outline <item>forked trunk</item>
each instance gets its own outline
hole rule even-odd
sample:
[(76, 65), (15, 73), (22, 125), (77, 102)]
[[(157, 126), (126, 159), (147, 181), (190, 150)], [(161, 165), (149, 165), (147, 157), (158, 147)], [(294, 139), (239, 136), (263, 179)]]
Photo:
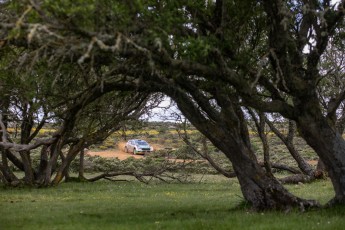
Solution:
[(56, 185), (60, 183), (66, 175), (68, 172), (69, 167), (71, 163), (80, 152), (83, 148), (84, 144), (84, 141), (79, 141), (78, 143), (72, 146), (71, 147), (67, 155), (61, 165), (58, 169), (56, 173), (56, 175), (52, 182), (53, 185)]
[(275, 178), (263, 173), (256, 172), (257, 176), (252, 178), (252, 175), (248, 175), (248, 171), (244, 171), (240, 169), (236, 170), (238, 179), (241, 186), (241, 190), (246, 201), (250, 203), (255, 210), (289, 210), (295, 207), (299, 207), (303, 211), (311, 207), (316, 207), (320, 205), (314, 200), (306, 200), (295, 196), (286, 190)]
[[(217, 88), (216, 97), (221, 110), (212, 110), (208, 104), (203, 106), (209, 115), (210, 119), (206, 118), (204, 113), (198, 109), (193, 101), (181, 91), (172, 91), (170, 95), (176, 102), (180, 110), (197, 129), (205, 136), (220, 150), (224, 153), (231, 162), (237, 175), (244, 198), (255, 210), (274, 210), (272, 209), (286, 210), (292, 207), (299, 207), (306, 208), (312, 206), (318, 206), (317, 202), (304, 200), (293, 195), (286, 190), (272, 175), (268, 174), (261, 168), (251, 147), (250, 139), (246, 121), (240, 104), (235, 102), (234, 98), (228, 98), (221, 94), (221, 88)], [(199, 94), (195, 91), (187, 91), (195, 96), (195, 100), (202, 102), (208, 102), (208, 99), (202, 98), (202, 94)]]
[(304, 174), (309, 176), (311, 179), (314, 175), (314, 171), (313, 169), (300, 154), (293, 144), (293, 140), (295, 133), (295, 125), (290, 119), (289, 122), (289, 131), (287, 136), (283, 135), (274, 125), (269, 119), (265, 117), (265, 120), (267, 124), (268, 124), (270, 128), (280, 140), (284, 143), (291, 155), (296, 161), (299, 168)]
[(236, 151), (233, 149), (227, 147), (232, 146), (228, 144), (224, 147), (229, 148), (223, 150), (227, 157), (233, 162), (233, 166), (240, 184), (243, 195), (246, 201), (250, 203), (255, 210), (289, 210), (294, 207), (298, 207), (303, 210), (312, 207), (316, 207), (320, 205), (315, 201), (302, 199), (292, 194), (287, 190), (283, 186), (272, 174), (267, 174), (258, 163), (251, 149), (244, 146), (246, 145), (238, 146)]
[(56, 166), (60, 151), (61, 151), (63, 144), (63, 138), (60, 138), (58, 141), (51, 146), (51, 156), (46, 167), (45, 172), (44, 180), (42, 185), (45, 186), (49, 186), (51, 183), (51, 177), (54, 171), (53, 170), (54, 166), (55, 168)]

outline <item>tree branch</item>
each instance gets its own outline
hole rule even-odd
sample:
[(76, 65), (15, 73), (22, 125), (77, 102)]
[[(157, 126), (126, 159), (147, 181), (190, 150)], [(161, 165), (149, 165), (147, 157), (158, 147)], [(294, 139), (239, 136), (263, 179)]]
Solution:
[(7, 142), (0, 142), (0, 146), (7, 150), (8, 149), (15, 151), (29, 151), (43, 145), (49, 145), (56, 141), (57, 138), (55, 137), (47, 139), (37, 139), (34, 144), (19, 144)]

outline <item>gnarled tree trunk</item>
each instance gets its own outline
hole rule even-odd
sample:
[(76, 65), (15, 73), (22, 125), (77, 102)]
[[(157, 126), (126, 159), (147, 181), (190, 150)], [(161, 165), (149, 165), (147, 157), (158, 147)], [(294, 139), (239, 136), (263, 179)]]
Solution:
[[(310, 201), (299, 198), (290, 193), (270, 174), (266, 174), (258, 162), (252, 149), (246, 122), (241, 108), (239, 104), (233, 102), (234, 98), (223, 97), (223, 95), (218, 95), (223, 99), (218, 101), (222, 109), (218, 111), (211, 109), (208, 104), (200, 103), (201, 108), (198, 108), (188, 94), (185, 94), (182, 90), (174, 89), (170, 95), (175, 101), (181, 111), (198, 130), (204, 135), (219, 149), (225, 154), (232, 163), (241, 187), (244, 198), (255, 210), (269, 210), (273, 209), (284, 210), (294, 207), (303, 207), (305, 208), (318, 205), (316, 201)], [(197, 91), (189, 91), (196, 101), (207, 103)], [(208, 115), (202, 110), (203, 106)], [(217, 92), (222, 91), (218, 87)], [(169, 89), (166, 91), (169, 93)]]
[(313, 206), (318, 206), (317, 202), (303, 199), (296, 197), (285, 189), (276, 178), (270, 174), (267, 174), (258, 163), (253, 152), (247, 147), (243, 143), (237, 146), (233, 146), (234, 143), (242, 143), (238, 138), (236, 142), (230, 143), (226, 143), (223, 138), (222, 143), (218, 143), (218, 147), (221, 147), (226, 156), (233, 162), (233, 166), (240, 184), (241, 186), (241, 190), (246, 201), (250, 203), (255, 210), (269, 210), (273, 209), (280, 210), (287, 210), (293, 207), (307, 208)]
[(314, 116), (306, 115), (304, 117), (300, 116), (297, 122), (299, 128), (301, 133), (306, 141), (317, 153), (324, 164), (331, 180), (335, 191), (335, 197), (329, 204), (338, 203), (345, 204), (345, 142), (342, 136), (338, 133), (336, 129), (330, 126), (326, 120), (327, 119), (320, 119), (319, 116), (316, 120)]

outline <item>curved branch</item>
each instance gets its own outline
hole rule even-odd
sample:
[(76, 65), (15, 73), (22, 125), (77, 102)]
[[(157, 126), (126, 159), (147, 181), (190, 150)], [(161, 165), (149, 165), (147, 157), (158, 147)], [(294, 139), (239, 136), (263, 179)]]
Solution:
[(55, 137), (47, 139), (38, 139), (32, 144), (19, 144), (7, 142), (0, 142), (0, 146), (1, 146), (6, 150), (8, 149), (16, 151), (29, 151), (33, 149), (35, 149), (43, 145), (49, 145), (55, 142), (58, 139)]
[(336, 112), (340, 105), (345, 99), (345, 90), (344, 90), (334, 99), (329, 101), (327, 108), (327, 117), (329, 118), (333, 118), (336, 114)]

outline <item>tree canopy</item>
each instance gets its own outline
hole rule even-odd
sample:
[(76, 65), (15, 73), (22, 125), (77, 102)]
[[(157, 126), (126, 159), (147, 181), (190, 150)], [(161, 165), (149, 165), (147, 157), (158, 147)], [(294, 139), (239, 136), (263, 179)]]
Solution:
[[(258, 209), (285, 209), (291, 206), (316, 206), (315, 202), (304, 200), (289, 193), (275, 178), (260, 167), (251, 145), (245, 117), (244, 106), (268, 113), (276, 112), (289, 119), (294, 120), (301, 135), (316, 152), (324, 163), (332, 180), (336, 196), (332, 202), (345, 204), (345, 142), (337, 126), (337, 120), (340, 116), (345, 94), (341, 83), (331, 93), (326, 86), (332, 83), (332, 74), (336, 71), (336, 80), (342, 82), (343, 69), (332, 69), (342, 63), (336, 59), (331, 63), (329, 48), (334, 50), (342, 45), (345, 0), (334, 4), (329, 0), (300, 0), (296, 1), (268, 0), (254, 1), (248, 0), (184, 1), (106, 1), (86, 0), (70, 1), (31, 0), (27, 1), (7, 1), (1, 5), (0, 17), (1, 53), (16, 50), (16, 57), (10, 60), (18, 62), (16, 70), (27, 75), (40, 75), (52, 72), (53, 76), (44, 76), (47, 82), (62, 79), (72, 79), (85, 85), (85, 100), (92, 101), (96, 99), (89, 89), (94, 84), (96, 92), (121, 90), (145, 93), (164, 93), (174, 100), (185, 117), (230, 159), (233, 165), (245, 199)], [(36, 73), (40, 65), (44, 65), (42, 72)], [(1, 57), (2, 63), (7, 61)]]

